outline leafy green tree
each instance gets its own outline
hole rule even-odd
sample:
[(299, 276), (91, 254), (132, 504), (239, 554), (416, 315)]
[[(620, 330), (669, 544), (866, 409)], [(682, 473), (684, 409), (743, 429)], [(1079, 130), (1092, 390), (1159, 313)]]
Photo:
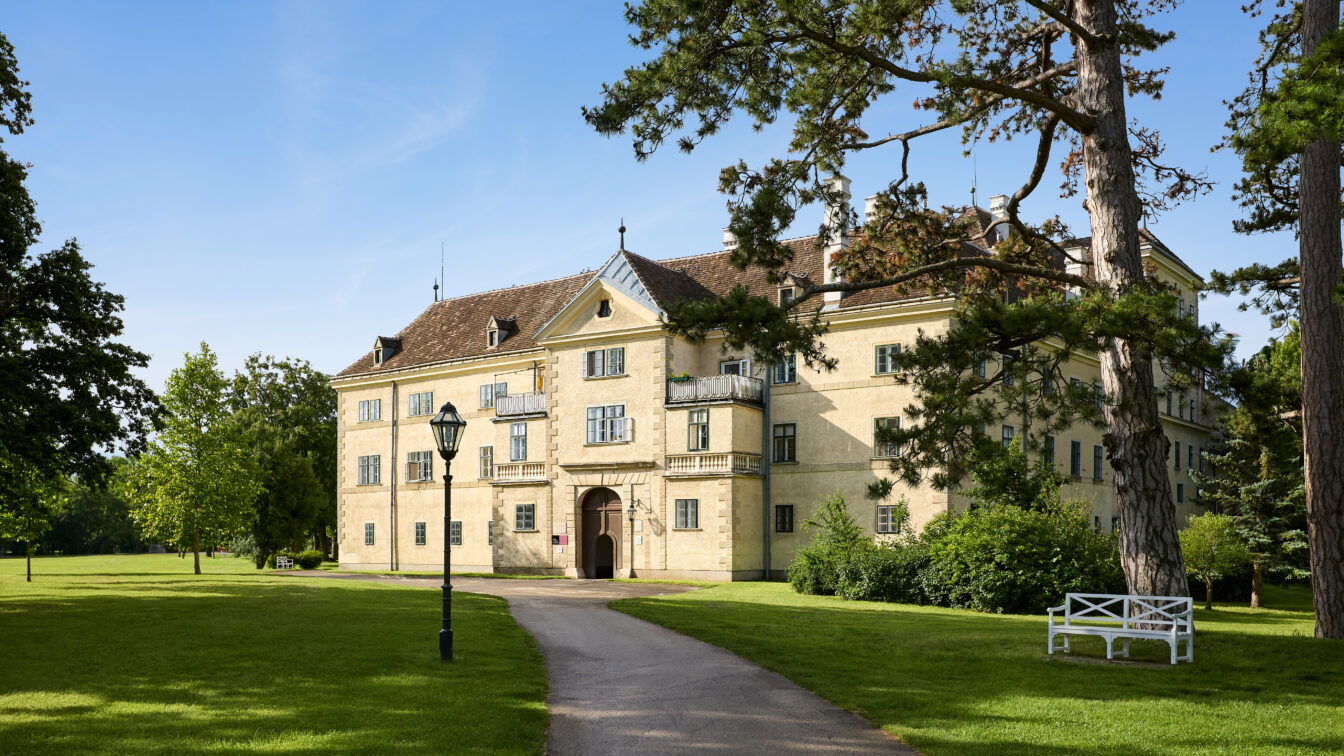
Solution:
[[(0, 454), (10, 466), (33, 470), (33, 474), (0, 476), (0, 509), (28, 506), (39, 493), (21, 488), (30, 483), (75, 475), (95, 485), (111, 470), (104, 453), (117, 446), (132, 451), (140, 448), (158, 407), (152, 391), (132, 372), (149, 364), (147, 356), (117, 341), (122, 333), (124, 300), (91, 278), (91, 266), (73, 239), (44, 254), (31, 254), (41, 230), (26, 186), (27, 166), (0, 148), (0, 376)], [(28, 83), (21, 79), (13, 45), (0, 34), (0, 127), (15, 136), (33, 124)]]
[[(1253, 67), (1248, 88), (1231, 103), (1228, 144), (1242, 156), (1246, 178), (1237, 186), (1249, 217), (1235, 227), (1244, 232), (1291, 229), (1298, 235), (1298, 255), (1281, 263), (1255, 265), (1211, 279), (1216, 290), (1254, 294), (1254, 304), (1275, 311), (1280, 320), (1296, 318), (1301, 324), (1302, 409), (1306, 507), (1317, 637), (1344, 639), (1344, 446), (1337, 442), (1344, 425), (1344, 303), (1338, 294), (1344, 275), (1344, 240), (1341, 236), (1341, 146), (1344, 142), (1344, 33), (1340, 28), (1340, 0), (1279, 1), (1261, 37), (1263, 50)], [(1270, 3), (1257, 0), (1249, 6), (1258, 12)]]
[(0, 475), (12, 480), (10, 490), (18, 493), (18, 497), (7, 501), (5, 507), (0, 509), (0, 538), (21, 542), (25, 544), (26, 571), (26, 582), (32, 582), (32, 556), (38, 544), (65, 507), (67, 482), (61, 479), (43, 477), (40, 471), (17, 459), (0, 457)]
[(795, 590), (800, 593), (829, 595), (835, 592), (840, 565), (860, 552), (875, 548), (873, 540), (865, 535), (862, 528), (854, 519), (842, 494), (836, 492), (823, 500), (814, 515), (801, 523), (802, 527), (816, 529), (811, 542), (798, 551), (788, 569), (788, 579)]
[[(948, 335), (922, 338), (904, 362), (917, 399), (918, 422), (902, 432), (911, 445), (896, 472), (913, 477), (928, 469), (950, 469), (935, 484), (956, 485), (966, 470), (957, 467), (984, 420), (1021, 416), (1021, 406), (999, 392), (1003, 375), (975, 376), (973, 366), (990, 356), (1004, 355), (1041, 386), (1057, 386), (1048, 415), (1063, 423), (1095, 417), (1104, 422), (1121, 518), (1120, 551), (1131, 591), (1164, 594), (1186, 590), (1167, 469), (1168, 444), (1158, 416), (1153, 364), (1187, 377), (1218, 362), (1226, 350), (1209, 333), (1176, 313), (1176, 296), (1144, 271), (1138, 227), (1143, 216), (1208, 188), (1204, 178), (1164, 163), (1158, 134), (1128, 120), (1126, 96), (1159, 94), (1162, 69), (1145, 69), (1138, 58), (1173, 38), (1145, 23), (1171, 0), (906, 0), (700, 2), (696, 0), (647, 0), (626, 7), (635, 45), (654, 54), (603, 90), (603, 102), (583, 114), (601, 134), (631, 133), (636, 157), (643, 160), (670, 138), (687, 152), (743, 112), (760, 128), (788, 116), (794, 128), (788, 154), (755, 169), (742, 162), (722, 170), (719, 187), (729, 196), (734, 265), (761, 267), (772, 281), (784, 278), (793, 253), (779, 238), (805, 204), (833, 207), (820, 232), (832, 241), (852, 223), (842, 188), (830, 181), (854, 155), (883, 147), (899, 150), (899, 174), (878, 197), (877, 216), (839, 257), (840, 278), (806, 285), (798, 299), (783, 308), (740, 287), (721, 298), (668, 305), (669, 330), (694, 341), (719, 328), (729, 349), (752, 349), (767, 364), (797, 352), (809, 365), (834, 366), (820, 339), (826, 330), (815, 297), (877, 288), (959, 295), (963, 306)], [(999, 240), (973, 239), (992, 248), (988, 255), (971, 250), (972, 215), (951, 208), (927, 209), (925, 188), (906, 172), (911, 145), (927, 135), (958, 127), (967, 142), (1027, 137), (1037, 149), (1006, 209), (1012, 233)], [(1031, 226), (1019, 217), (1018, 206), (1037, 189), (1058, 143), (1063, 143), (1066, 193), (1083, 190), (1091, 224), (1088, 261), (1063, 244), (1069, 230), (1055, 218)], [(1097, 353), (1102, 368), (1102, 405), (1062, 382), (1058, 364), (1081, 351)], [(893, 128), (886, 105), (901, 84), (916, 86), (916, 108), (934, 114), (929, 123), (912, 129)], [(1090, 262), (1094, 276), (1071, 274), (1063, 262)]]
[(1305, 490), (1301, 432), (1298, 420), (1301, 401), (1298, 334), (1295, 328), (1282, 339), (1268, 345), (1226, 378), (1237, 408), (1224, 417), (1222, 441), (1203, 455), (1210, 468), (1191, 471), (1199, 487), (1199, 502), (1233, 518), (1234, 524), (1250, 550), (1252, 567), (1251, 607), (1261, 607), (1266, 577), (1302, 578), (1308, 575)]
[(111, 486), (91, 486), (79, 479), (72, 479), (67, 507), (59, 514), (50, 532), (43, 538), (42, 547), (46, 550), (69, 554), (89, 554), (127, 552), (142, 550), (143, 544), (139, 537), (126, 500), (118, 494), (115, 481), (126, 473), (130, 466), (127, 460), (119, 458), (112, 460), (114, 467)]
[(971, 477), (975, 483), (965, 491), (975, 506), (996, 506), (1003, 505), (1042, 511), (1058, 507), (1061, 500), (1060, 491), (1067, 478), (1055, 470), (1053, 465), (1043, 460), (1033, 463), (1015, 442), (1002, 453), (988, 454), (980, 451), (972, 463)]
[(132, 473), (135, 480), (128, 486), (137, 521), (145, 532), (181, 545), (189, 545), (193, 553), (195, 574), (200, 574), (201, 543), (218, 543), (247, 529), (256, 517), (253, 504), (262, 488), (256, 456), (248, 444), (244, 429), (234, 416), (228, 404), (228, 380), (218, 369), (216, 356), (204, 342), (198, 354), (186, 354), (184, 364), (170, 373), (163, 396), (165, 414), (162, 430), (149, 449), (136, 463)]
[[(258, 501), (259, 513), (257, 528), (267, 530), (268, 536), (257, 533), (258, 548), (300, 547), (302, 534), (294, 535), (294, 529), (302, 526), (324, 553), (333, 553), (336, 518), (336, 392), (329, 386), (330, 376), (312, 368), (307, 361), (253, 354), (233, 378), (230, 394), (231, 407), (243, 414), (243, 421), (257, 433), (256, 444), (277, 459), (267, 462), (267, 502)], [(272, 527), (273, 523), (285, 523), (281, 532)], [(307, 472), (300, 472), (304, 465), (306, 460)]]
[(1213, 582), (1244, 567), (1251, 562), (1251, 555), (1232, 517), (1214, 512), (1191, 516), (1186, 527), (1179, 535), (1188, 572), (1202, 581), (1205, 587), (1205, 609), (1212, 609)]
[(252, 556), (258, 568), (263, 567), (271, 556), (280, 551), (299, 551), (310, 536), (328, 498), (328, 493), (314, 472), (311, 458), (296, 450), (293, 443), (289, 441), (270, 424), (256, 423), (247, 428), (247, 435), (258, 455), (261, 490), (254, 503), (255, 519), (251, 527), (255, 548)]

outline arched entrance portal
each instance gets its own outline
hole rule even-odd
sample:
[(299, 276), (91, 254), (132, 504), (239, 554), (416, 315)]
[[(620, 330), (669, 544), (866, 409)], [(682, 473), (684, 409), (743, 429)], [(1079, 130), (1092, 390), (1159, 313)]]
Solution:
[(622, 503), (616, 492), (608, 488), (594, 488), (584, 496), (582, 504), (582, 540), (584, 575), (589, 578), (611, 578), (615, 576), (615, 568), (620, 562), (620, 554), (622, 515)]

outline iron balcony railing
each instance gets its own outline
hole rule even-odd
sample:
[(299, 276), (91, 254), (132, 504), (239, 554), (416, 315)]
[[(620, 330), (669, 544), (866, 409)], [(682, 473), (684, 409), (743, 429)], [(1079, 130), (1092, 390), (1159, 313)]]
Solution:
[(691, 378), (687, 380), (669, 380), (667, 384), (667, 403), (671, 404), (729, 400), (757, 404), (762, 403), (763, 383), (760, 379), (732, 374), (717, 375)]
[(544, 414), (546, 410), (546, 395), (542, 392), (530, 392), (532, 393), (510, 394), (496, 397), (495, 403), (496, 415), (500, 417), (525, 415)]

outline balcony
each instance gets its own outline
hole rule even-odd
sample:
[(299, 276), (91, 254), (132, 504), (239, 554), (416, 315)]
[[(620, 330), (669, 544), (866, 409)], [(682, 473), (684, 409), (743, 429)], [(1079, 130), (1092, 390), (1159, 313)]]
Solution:
[(515, 462), (497, 464), (494, 468), (494, 476), (490, 481), (494, 484), (509, 484), (545, 482), (546, 478), (545, 464), (541, 462)]
[(530, 392), (532, 393), (512, 394), (495, 397), (496, 417), (510, 417), (546, 415), (546, 395), (542, 392)]
[(760, 454), (736, 452), (708, 453), (667, 455), (665, 476), (673, 477), (715, 476), (726, 475), (762, 475), (762, 458)]
[(667, 394), (666, 403), (670, 405), (720, 401), (734, 401), (757, 405), (762, 403), (763, 383), (760, 379), (730, 374), (723, 374), (678, 381), (670, 379), (667, 383)]

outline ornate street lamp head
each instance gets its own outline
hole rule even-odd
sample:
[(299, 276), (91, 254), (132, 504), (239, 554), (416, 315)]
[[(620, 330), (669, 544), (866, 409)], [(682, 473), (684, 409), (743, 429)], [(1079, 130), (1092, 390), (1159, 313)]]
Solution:
[(446, 460), (451, 460), (457, 453), (466, 424), (451, 402), (444, 403), (439, 412), (429, 421), (437, 448), (441, 456)]

